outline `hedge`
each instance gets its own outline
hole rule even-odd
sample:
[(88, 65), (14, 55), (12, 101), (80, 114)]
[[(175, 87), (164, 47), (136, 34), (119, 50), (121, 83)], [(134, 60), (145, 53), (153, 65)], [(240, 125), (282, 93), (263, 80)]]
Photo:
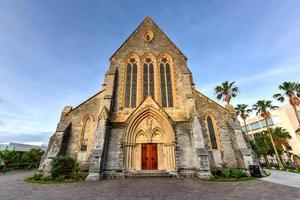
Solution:
[[(39, 164), (40, 163), (13, 163), (9, 164), (7, 171), (22, 169), (30, 169), (37, 168)], [(4, 165), (0, 165), (0, 170), (2, 173), (4, 166)]]

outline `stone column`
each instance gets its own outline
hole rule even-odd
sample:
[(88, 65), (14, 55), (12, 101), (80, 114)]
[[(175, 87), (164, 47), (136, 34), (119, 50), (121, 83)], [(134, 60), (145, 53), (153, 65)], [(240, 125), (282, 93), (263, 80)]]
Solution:
[(192, 122), (192, 139), (193, 145), (194, 161), (196, 172), (196, 176), (200, 178), (208, 178), (211, 174), (210, 170), (210, 166), (208, 158), (208, 154), (206, 149), (205, 146), (201, 125), (197, 116), (193, 116), (192, 119), (191, 124)]
[(98, 123), (95, 135), (93, 150), (90, 159), (90, 166), (89, 173), (86, 179), (86, 181), (97, 181), (101, 179), (101, 173), (100, 175), (102, 157), (104, 149), (106, 132), (107, 132), (107, 121), (108, 123), (107, 111), (105, 107), (104, 107), (102, 111), (98, 120)]

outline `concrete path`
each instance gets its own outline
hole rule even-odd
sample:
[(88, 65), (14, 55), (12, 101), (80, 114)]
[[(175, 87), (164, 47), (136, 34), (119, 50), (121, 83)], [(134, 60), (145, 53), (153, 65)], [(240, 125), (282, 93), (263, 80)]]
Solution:
[(235, 182), (229, 183), (219, 183), (203, 181), (196, 179), (162, 178), (132, 178), (117, 180), (105, 180), (97, 182), (84, 182), (60, 184), (34, 184), (24, 183), (24, 178), (33, 175), (33, 172), (10, 172), (4, 175), (0, 173), (0, 200), (153, 200), (199, 200), (203, 199), (208, 200), (235, 200), (239, 199), (246, 200), (300, 200), (300, 191), (298, 188), (262, 181)]
[(290, 172), (286, 172), (277, 170), (266, 170), (271, 173), (271, 175), (267, 177), (261, 179), (265, 181), (266, 181), (280, 184), (294, 187), (299, 188), (300, 188), (300, 174)]

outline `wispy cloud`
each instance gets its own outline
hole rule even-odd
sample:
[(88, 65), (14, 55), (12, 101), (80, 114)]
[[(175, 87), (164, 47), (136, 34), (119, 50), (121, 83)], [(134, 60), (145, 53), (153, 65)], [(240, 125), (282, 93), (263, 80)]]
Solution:
[(295, 65), (282, 67), (275, 68), (262, 72), (259, 73), (251, 76), (242, 77), (242, 78), (236, 80), (237, 83), (240, 84), (244, 84), (252, 81), (264, 79), (269, 78), (275, 78), (284, 74), (291, 74), (296, 72), (300, 72), (300, 63), (299, 65)]
[(7, 142), (17, 142), (22, 143), (30, 141), (31, 142), (48, 143), (49, 137), (54, 133), (50, 132), (12, 132), (0, 131), (0, 141)]

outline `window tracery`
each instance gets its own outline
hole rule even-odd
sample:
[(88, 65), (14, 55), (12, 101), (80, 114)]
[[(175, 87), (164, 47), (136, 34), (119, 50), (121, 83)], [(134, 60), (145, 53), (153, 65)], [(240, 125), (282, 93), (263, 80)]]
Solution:
[(143, 96), (144, 100), (147, 96), (152, 96), (154, 99), (154, 65), (153, 61), (150, 57), (146, 57), (146, 58), (143, 65)]
[(136, 107), (137, 86), (137, 61), (134, 57), (130, 58), (127, 64), (126, 74), (126, 78), (125, 97), (125, 108), (132, 108)]
[(173, 99), (172, 80), (171, 73), (171, 68), (169, 59), (166, 57), (162, 57), (160, 61), (160, 72), (161, 90), (161, 98), (162, 106), (165, 107), (172, 107), (174, 106)]

